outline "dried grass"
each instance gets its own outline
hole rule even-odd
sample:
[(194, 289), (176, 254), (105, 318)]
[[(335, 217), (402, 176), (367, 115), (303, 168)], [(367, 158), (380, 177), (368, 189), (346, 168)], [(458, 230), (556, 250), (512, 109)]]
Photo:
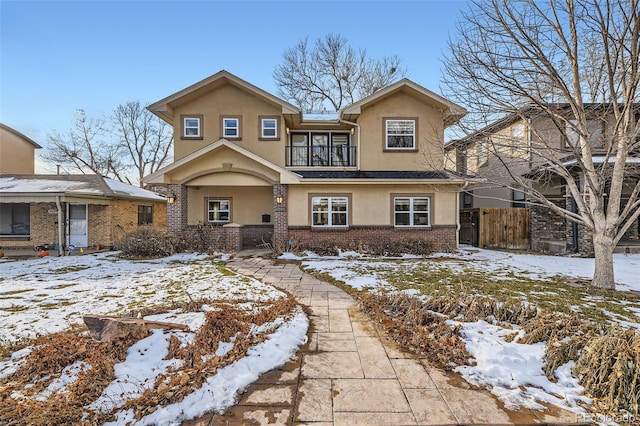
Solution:
[(591, 339), (584, 347), (581, 354), (577, 360), (572, 372), (579, 378), (580, 382), (594, 399), (594, 406), (603, 412), (614, 413), (625, 410), (637, 416), (639, 412), (640, 398), (640, 333), (634, 329), (622, 329), (618, 324), (608, 328), (603, 335)]
[[(82, 327), (76, 326), (67, 331), (41, 337), (30, 343), (34, 348), (18, 371), (6, 378), (0, 387), (0, 425), (53, 425), (101, 424), (114, 419), (114, 412), (88, 411), (85, 407), (97, 399), (114, 379), (113, 366), (126, 358), (128, 348), (135, 342), (131, 339), (118, 341), (109, 344), (92, 340)], [(249, 312), (238, 307), (238, 301), (193, 301), (180, 305), (183, 309), (189, 307), (191, 312), (199, 310), (204, 303), (220, 309), (206, 312), (206, 321), (191, 344), (184, 346), (174, 337), (170, 341), (168, 359), (175, 358), (184, 360), (183, 367), (158, 376), (154, 389), (147, 391), (137, 399), (127, 402), (124, 408), (133, 408), (137, 419), (152, 412), (159, 406), (180, 401), (187, 395), (202, 385), (216, 370), (242, 358), (251, 347), (265, 339), (269, 331), (258, 333), (252, 332), (251, 324), (261, 325), (292, 314), (296, 304), (292, 297), (275, 301), (255, 303), (256, 309)], [(54, 392), (47, 399), (37, 398), (39, 393), (46, 389), (53, 380), (60, 377), (63, 368), (80, 360), (92, 366), (79, 373), (75, 382), (67, 387), (67, 392)], [(229, 342), (232, 337), (236, 338), (232, 349), (223, 356), (213, 356), (220, 341)], [(157, 307), (147, 311), (164, 312), (170, 309)]]

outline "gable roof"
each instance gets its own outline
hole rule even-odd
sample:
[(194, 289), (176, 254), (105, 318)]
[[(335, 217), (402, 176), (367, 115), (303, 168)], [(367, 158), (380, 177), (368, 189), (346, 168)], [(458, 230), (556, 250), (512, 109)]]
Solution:
[(387, 86), (372, 94), (344, 108), (339, 112), (342, 118), (354, 120), (351, 116), (361, 114), (362, 107), (382, 100), (389, 96), (401, 91), (408, 91), (429, 102), (434, 103), (443, 111), (445, 126), (453, 125), (468, 113), (466, 109), (443, 97), (406, 78)]
[(95, 174), (77, 175), (34, 175), (0, 175), (0, 199), (4, 196), (59, 196), (110, 198), (118, 198), (137, 199), (155, 201), (166, 201), (164, 197), (150, 191)]
[(154, 103), (148, 106), (147, 109), (162, 119), (172, 124), (173, 117), (173, 111), (172, 104), (180, 103), (209, 91), (227, 84), (230, 84), (253, 94), (261, 97), (274, 104), (281, 106), (283, 114), (298, 114), (301, 112), (299, 108), (263, 90), (232, 74), (225, 70), (222, 70), (190, 86)]
[(165, 183), (164, 176), (172, 171), (177, 169), (209, 153), (219, 149), (225, 147), (262, 165), (278, 173), (281, 178), (281, 183), (294, 183), (300, 181), (300, 176), (290, 171), (270, 162), (262, 157), (223, 138), (187, 155), (147, 176), (142, 179), (146, 183), (153, 183), (160, 184)]
[(30, 138), (14, 129), (4, 124), (0, 123), (0, 128), (1, 128), (9, 132), (31, 144), (37, 149), (43, 148), (41, 146)]

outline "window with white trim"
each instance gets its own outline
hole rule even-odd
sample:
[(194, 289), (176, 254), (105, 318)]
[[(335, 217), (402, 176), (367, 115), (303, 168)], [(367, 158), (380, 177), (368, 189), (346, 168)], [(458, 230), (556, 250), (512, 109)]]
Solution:
[(223, 137), (228, 138), (239, 138), (239, 118), (223, 118)]
[(220, 223), (223, 222), (230, 222), (230, 200), (226, 199), (208, 199), (207, 202), (207, 208), (208, 222)]
[(386, 149), (410, 149), (415, 149), (415, 120), (408, 120), (388, 119), (386, 122)]
[(394, 225), (398, 227), (406, 226), (410, 227), (421, 226), (430, 226), (430, 197), (394, 197)]
[(23, 236), (30, 236), (30, 203), (0, 203), (0, 235)]
[(184, 117), (183, 122), (183, 127), (184, 131), (183, 136), (187, 138), (196, 138), (201, 137), (201, 122), (200, 118), (196, 117)]
[(271, 118), (263, 118), (261, 121), (262, 125), (261, 126), (261, 138), (277, 138), (278, 134), (277, 123), (277, 119)]
[(312, 226), (317, 227), (325, 226), (330, 227), (348, 227), (348, 197), (312, 197)]

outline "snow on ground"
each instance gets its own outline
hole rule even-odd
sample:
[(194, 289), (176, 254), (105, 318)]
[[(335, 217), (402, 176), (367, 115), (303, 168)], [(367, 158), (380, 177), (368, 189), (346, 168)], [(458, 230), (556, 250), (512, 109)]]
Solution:
[[(582, 395), (583, 389), (571, 374), (571, 363), (562, 366), (555, 371), (557, 382), (550, 382), (542, 370), (546, 343), (542, 342), (532, 345), (506, 341), (505, 336), (513, 333), (515, 329), (506, 329), (481, 321), (470, 323), (452, 322), (462, 327), (461, 336), (468, 351), (475, 357), (476, 365), (460, 367), (456, 369), (469, 383), (487, 388), (504, 402), (507, 408), (514, 409), (521, 407), (544, 410), (542, 403), (549, 403), (585, 415), (585, 410), (578, 403), (591, 403), (589, 399)], [(594, 259), (584, 258), (511, 253), (474, 248), (460, 249), (456, 254), (437, 253), (427, 258), (409, 259), (405, 257), (388, 259), (339, 255), (330, 257), (322, 257), (309, 252), (301, 256), (286, 254), (282, 257), (301, 261), (303, 267), (327, 274), (355, 288), (390, 289), (392, 284), (379, 276), (381, 271), (400, 271), (409, 262), (412, 268), (429, 268), (429, 258), (437, 258), (440, 265), (444, 265), (454, 272), (459, 272), (463, 281), (463, 267), (487, 272), (498, 278), (518, 276), (539, 279), (561, 276), (590, 279), (594, 268)], [(631, 290), (640, 291), (640, 255), (614, 254), (615, 285), (618, 290)]]
[[(0, 262), (0, 327), (5, 341), (63, 330), (73, 323), (81, 323), (83, 314), (121, 314), (155, 304), (203, 298), (243, 300), (242, 308), (251, 309), (252, 301), (264, 301), (282, 298), (285, 294), (273, 287), (238, 275), (220, 272), (213, 259), (203, 255), (183, 254), (155, 260), (131, 261), (118, 258), (112, 252), (103, 254)], [(253, 328), (255, 333), (267, 333), (266, 340), (250, 349), (246, 356), (219, 370), (198, 389), (178, 403), (160, 408), (134, 424), (144, 425), (172, 425), (213, 410), (221, 412), (235, 403), (236, 397), (262, 374), (285, 364), (306, 341), (308, 318), (298, 307), (290, 319), (277, 318), (274, 322)], [(130, 347), (125, 360), (114, 367), (115, 379), (87, 409), (118, 410), (128, 401), (139, 396), (154, 386), (156, 378), (181, 364), (181, 360), (167, 359), (170, 338), (174, 336), (185, 344), (193, 340), (196, 333), (159, 329)], [(204, 324), (204, 311), (218, 308), (204, 305), (201, 312), (182, 313), (178, 310), (146, 317), (153, 320), (172, 321), (188, 325), (191, 331), (196, 331)], [(64, 392), (82, 370), (91, 366), (82, 362), (67, 367), (37, 399), (45, 400), (54, 392)], [(0, 361), (0, 379), (7, 377), (19, 367), (30, 350), (26, 348), (14, 353), (8, 360)], [(133, 424), (133, 411), (121, 409), (111, 425)], [(220, 342), (218, 356), (229, 350), (230, 342)]]
[(181, 254), (159, 259), (139, 261), (130, 261), (119, 258), (110, 252), (92, 255), (38, 258), (19, 261), (0, 261), (0, 328), (3, 332), (2, 339), (10, 341), (20, 338), (61, 331), (73, 323), (82, 323), (82, 316), (88, 314), (111, 314), (128, 315), (143, 307), (148, 307), (155, 304), (188, 301), (189, 297), (218, 299), (223, 298), (261, 300), (283, 297), (283, 293), (272, 287), (256, 281), (234, 275), (223, 275), (212, 260), (205, 255)]

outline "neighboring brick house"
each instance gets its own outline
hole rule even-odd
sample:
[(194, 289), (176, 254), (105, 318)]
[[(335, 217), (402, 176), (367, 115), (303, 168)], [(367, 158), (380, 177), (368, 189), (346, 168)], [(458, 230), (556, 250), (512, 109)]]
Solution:
[(166, 228), (166, 198), (149, 191), (97, 175), (0, 175), (0, 245), (4, 248), (28, 248), (43, 244), (56, 245), (61, 253), (64, 247), (72, 245), (77, 248), (92, 247), (109, 248), (127, 233), (132, 232), (142, 225), (150, 225), (157, 228)]
[(234, 250), (272, 240), (280, 250), (290, 243), (305, 245), (324, 242), (344, 247), (363, 241), (383, 244), (391, 239), (405, 237), (418, 238), (428, 242), (434, 250), (451, 250), (457, 247), (458, 191), (466, 182), (444, 169), (444, 129), (467, 114), (463, 108), (407, 79), (392, 84), (333, 114), (310, 114), (225, 71), (220, 72), (149, 106), (149, 110), (174, 127), (174, 162), (144, 178), (146, 184), (166, 186), (176, 201), (168, 206), (168, 227), (174, 231), (206, 224), (210, 233), (210, 242)]
[(23, 134), (10, 127), (0, 123), (0, 175), (5, 174), (33, 174), (35, 171), (35, 149), (41, 149), (40, 145)]
[[(480, 182), (469, 185), (460, 196), (460, 209), (491, 208), (529, 208), (531, 249), (538, 251), (561, 252), (577, 252), (591, 256), (593, 249), (591, 236), (586, 230), (543, 206), (530, 204), (513, 176), (530, 176), (548, 164), (543, 158), (535, 154), (539, 148), (530, 147), (544, 146), (564, 161), (564, 167), (575, 176), (583, 192), (585, 187), (579, 168), (575, 166), (575, 158), (571, 156), (570, 143), (566, 138), (578, 138), (577, 134), (571, 127), (571, 117), (567, 104), (553, 104), (558, 111), (566, 111), (566, 128), (560, 128), (547, 117), (539, 114), (536, 108), (524, 108), (520, 114), (510, 114), (459, 140), (452, 141), (445, 146), (448, 168), (476, 177)], [(551, 172), (544, 180), (534, 183), (534, 188), (558, 206), (571, 210), (576, 208), (562, 178)], [(590, 143), (593, 153), (593, 163), (599, 168), (605, 160), (603, 138), (614, 125), (611, 116), (603, 119), (595, 106), (588, 106), (599, 114), (588, 122), (592, 132)], [(629, 243), (635, 246), (639, 240), (640, 224), (636, 223), (625, 235), (619, 246), (624, 246)], [(638, 178), (637, 168), (635, 173), (629, 173), (623, 194), (630, 194)], [(640, 163), (640, 152), (628, 159), (629, 165)]]

